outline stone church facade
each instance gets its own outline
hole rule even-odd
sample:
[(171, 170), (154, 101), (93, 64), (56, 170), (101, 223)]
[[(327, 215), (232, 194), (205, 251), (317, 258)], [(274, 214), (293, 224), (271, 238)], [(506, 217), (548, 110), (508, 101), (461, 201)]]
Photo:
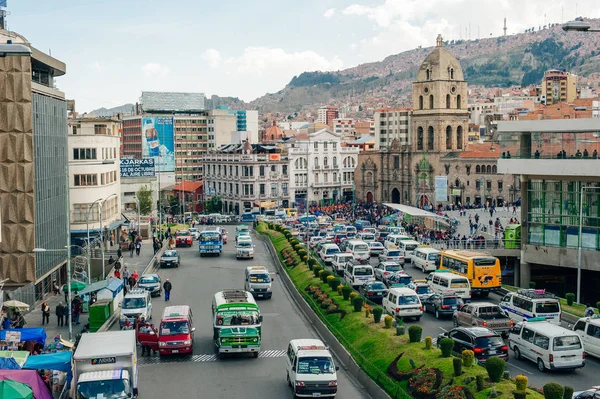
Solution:
[[(421, 65), (412, 88), (413, 109), (411, 119), (411, 136), (405, 145), (394, 139), (388, 150), (363, 152), (359, 155), (357, 168), (355, 172), (356, 199), (365, 202), (389, 202), (417, 206), (442, 203), (469, 204), (487, 203), (499, 205), (518, 200), (521, 185), (515, 176), (497, 174), (498, 146), (494, 143), (469, 143), (467, 138), (469, 115), (467, 100), (467, 86), (460, 64), (456, 58), (444, 48), (442, 38), (438, 36), (435, 49), (425, 59)], [(435, 176), (447, 176), (447, 201), (435, 201)]]

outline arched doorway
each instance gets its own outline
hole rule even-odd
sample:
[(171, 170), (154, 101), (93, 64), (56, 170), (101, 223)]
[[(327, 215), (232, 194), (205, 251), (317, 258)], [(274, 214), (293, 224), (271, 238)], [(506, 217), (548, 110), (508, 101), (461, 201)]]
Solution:
[(400, 193), (398, 189), (396, 188), (394, 188), (391, 193), (391, 197), (392, 203), (400, 204)]
[(368, 204), (373, 203), (373, 196), (372, 192), (368, 191), (370, 192), (367, 192), (367, 197), (366, 195), (367, 201)]

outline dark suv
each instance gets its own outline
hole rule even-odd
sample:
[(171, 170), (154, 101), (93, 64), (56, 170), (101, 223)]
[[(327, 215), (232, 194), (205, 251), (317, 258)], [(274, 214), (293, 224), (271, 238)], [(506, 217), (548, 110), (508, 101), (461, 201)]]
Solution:
[(438, 320), (441, 316), (446, 316), (451, 317), (454, 313), (458, 306), (463, 304), (462, 300), (458, 296), (452, 295), (447, 295), (433, 294), (421, 301), (425, 312), (430, 312), (434, 314)]
[(451, 338), (454, 342), (453, 352), (460, 357), (464, 349), (473, 350), (476, 361), (484, 362), (487, 358), (495, 356), (508, 361), (508, 347), (504, 342), (501, 336), (492, 330), (482, 327), (458, 327), (439, 335), (437, 341), (438, 348), (440, 340), (444, 338)]

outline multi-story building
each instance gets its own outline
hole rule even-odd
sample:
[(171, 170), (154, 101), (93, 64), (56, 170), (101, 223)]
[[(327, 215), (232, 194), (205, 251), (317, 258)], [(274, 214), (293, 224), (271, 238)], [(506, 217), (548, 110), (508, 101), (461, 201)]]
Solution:
[(359, 121), (355, 121), (355, 133), (357, 136), (370, 135), (374, 136), (375, 132), (375, 127), (374, 120), (370, 119), (372, 120)]
[(258, 110), (234, 110), (236, 111), (229, 111), (236, 116), (236, 132), (248, 132), (248, 138), (251, 143), (257, 143), (259, 138)]
[(355, 125), (357, 121), (353, 119), (349, 118), (336, 118), (332, 120), (332, 124), (333, 132), (341, 135), (342, 142), (349, 141), (354, 141), (356, 134)]
[(512, 155), (498, 160), (498, 172), (519, 175), (523, 183), (519, 195), (521, 199), (521, 246), (520, 267), (516, 271), (516, 280), (523, 287), (529, 287), (529, 281), (536, 281), (536, 288), (544, 288), (562, 296), (569, 292), (577, 294), (580, 280), (581, 292), (579, 303), (596, 303), (600, 298), (598, 287), (600, 282), (600, 161), (597, 156), (600, 151), (600, 125), (595, 118), (583, 119), (515, 121), (499, 123), (500, 151)]
[(494, 103), (474, 103), (468, 105), (469, 117), (469, 123), (478, 125), (485, 126), (486, 121), (486, 117), (491, 116), (497, 113), (497, 105)]
[(410, 144), (411, 120), (411, 109), (407, 108), (392, 108), (388, 109), (382, 109), (374, 111), (375, 143), (375, 149), (388, 149), (394, 139), (397, 139), (401, 145), (406, 145)]
[(338, 110), (335, 106), (323, 106), (317, 109), (317, 118), (316, 122), (319, 122), (330, 126), (333, 120), (339, 117)]
[(95, 236), (104, 233), (105, 239), (112, 238), (115, 243), (120, 235), (121, 218), (120, 177), (120, 156), (119, 152), (121, 129), (121, 121), (111, 118), (80, 118), (69, 120), (68, 129), (69, 187), (70, 226), (73, 243), (85, 243), (89, 226), (90, 235)]
[(561, 102), (572, 103), (577, 97), (577, 76), (568, 72), (561, 70), (550, 70), (545, 72), (541, 86), (541, 96), (542, 102), (548, 105)]
[(66, 266), (69, 225), (68, 216), (67, 113), (65, 95), (55, 87), (55, 78), (65, 74), (66, 68), (64, 63), (32, 47), (26, 39), (18, 34), (0, 29), (0, 80), (2, 88), (0, 92), (0, 120), (0, 165), (3, 177), (0, 184), (1, 229), (0, 254), (0, 280), (4, 280), (4, 289), (21, 287), (18, 291), (11, 293), (11, 297), (32, 304), (51, 290), (53, 281), (59, 284), (66, 282)]
[(354, 174), (360, 149), (341, 146), (341, 135), (324, 129), (309, 133), (300, 133), (285, 143), (289, 155), (290, 175), (290, 198), (295, 203), (313, 204), (352, 200), (354, 196)]
[(208, 200), (216, 195), (223, 201), (223, 212), (239, 215), (246, 211), (258, 208), (289, 207), (290, 203), (289, 180), (289, 159), (287, 154), (278, 147), (273, 145), (251, 144), (248, 140), (242, 144), (229, 144), (205, 155), (202, 159), (205, 171), (204, 182), (204, 197)]

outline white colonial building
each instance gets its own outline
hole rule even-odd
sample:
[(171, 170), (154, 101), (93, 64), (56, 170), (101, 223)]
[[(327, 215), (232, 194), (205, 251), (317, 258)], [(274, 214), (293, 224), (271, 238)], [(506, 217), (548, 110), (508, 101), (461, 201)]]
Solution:
[[(87, 234), (88, 218), (89, 212), (89, 228), (92, 235), (97, 236), (101, 227), (106, 233), (106, 238), (117, 239), (122, 221), (121, 217), (120, 194), (120, 140), (121, 124), (117, 119), (107, 118), (82, 118), (69, 120), (68, 135), (69, 175), (69, 188), (70, 226), (73, 242), (83, 244)], [(100, 221), (100, 213), (103, 215)], [(76, 239), (81, 238), (81, 242)]]
[(288, 153), (290, 168), (290, 196), (292, 203), (300, 204), (308, 202), (308, 205), (330, 203), (340, 201), (349, 201), (353, 199), (354, 187), (354, 171), (356, 167), (359, 152), (358, 148), (343, 147), (341, 143), (343, 134), (332, 132), (326, 128), (305, 134), (299, 134), (285, 143)]

